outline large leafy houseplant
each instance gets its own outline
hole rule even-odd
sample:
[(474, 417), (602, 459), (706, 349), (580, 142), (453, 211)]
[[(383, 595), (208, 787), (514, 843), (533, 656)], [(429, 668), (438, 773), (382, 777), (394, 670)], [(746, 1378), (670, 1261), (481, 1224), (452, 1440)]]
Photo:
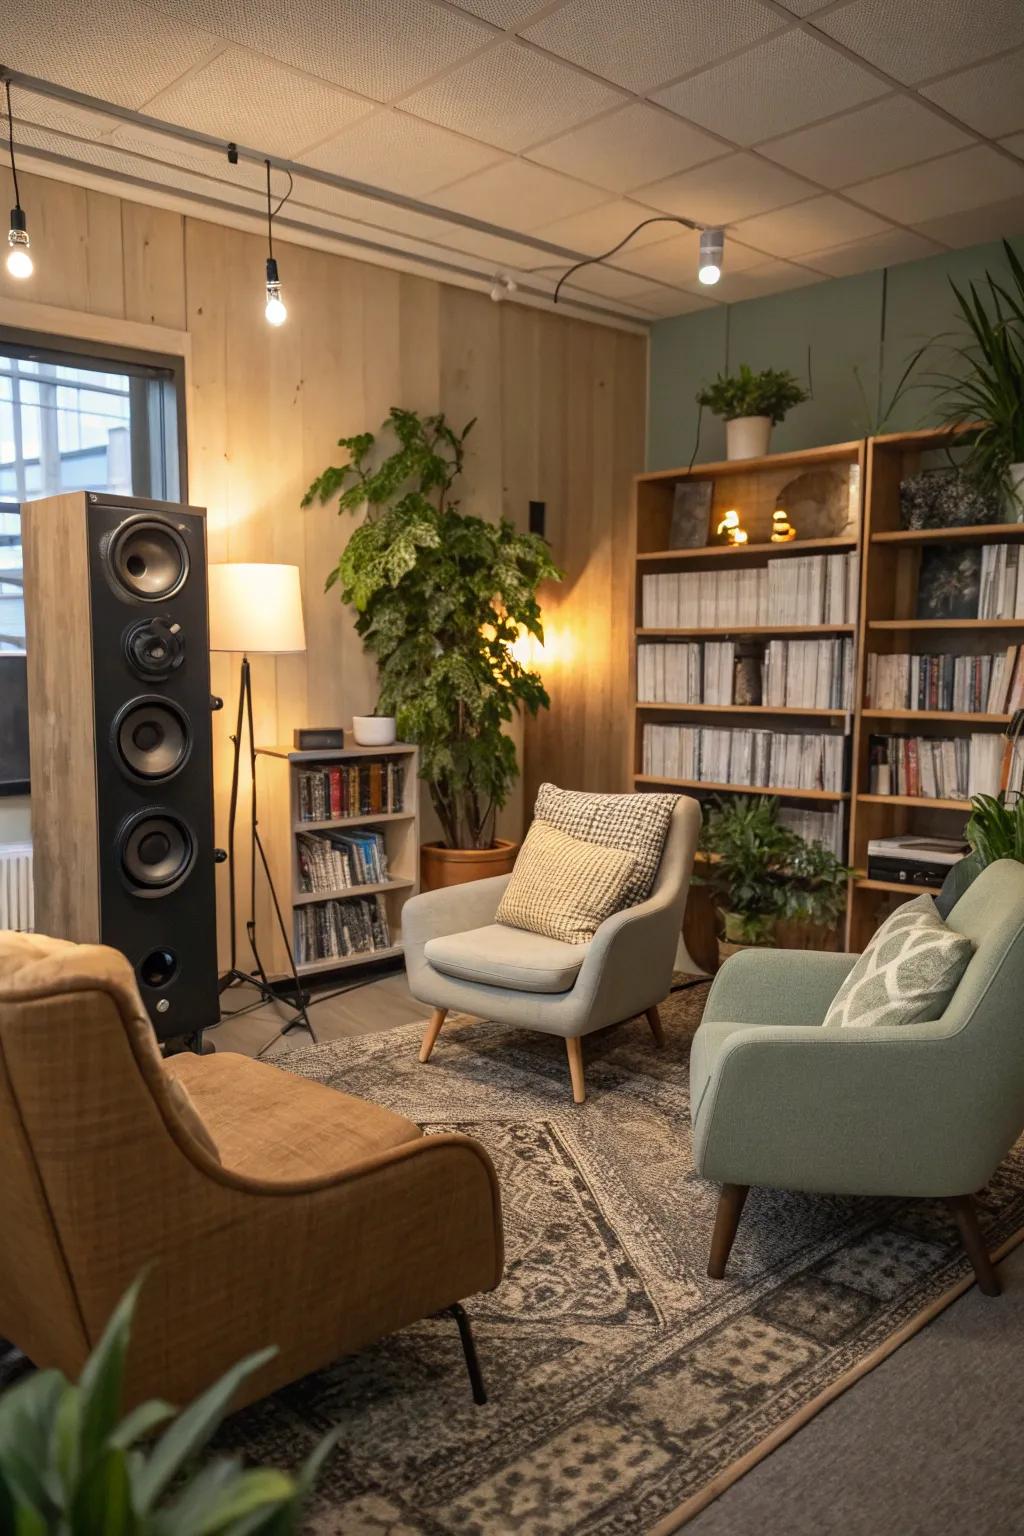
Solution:
[(713, 802), (702, 827), (700, 847), (709, 857), (705, 872), (694, 879), (708, 887), (719, 916), (722, 936), (727, 944), (770, 945), (775, 941), (778, 923), (786, 919), (810, 924), (821, 931), (835, 926), (844, 910), (850, 871), (821, 843), (809, 843), (778, 821), (779, 801), (773, 796), (737, 796)]
[(274, 1469), (244, 1468), (238, 1458), (198, 1459), (228, 1407), (240, 1383), (276, 1352), (272, 1348), (244, 1359), (180, 1414), (164, 1401), (147, 1401), (120, 1418), (123, 1376), (138, 1283), (123, 1297), (75, 1386), (56, 1370), (41, 1370), (27, 1376), (0, 1396), (0, 1530), (8, 1536), (287, 1536), (298, 1531), (301, 1508), (338, 1433), (328, 1435), (295, 1476)]
[[(957, 427), (980, 424), (970, 435), (964, 469), (983, 491), (1002, 496), (1013, 490), (1019, 499), (1024, 489), (1020, 484), (1020, 466), (1024, 465), (1024, 266), (1009, 243), (1002, 242), (1010, 273), (1008, 282), (1002, 282), (987, 271), (981, 284), (970, 283), (966, 292), (950, 278), (950, 284), (968, 334), (964, 343), (953, 346), (950, 370), (934, 376), (944, 424)], [(1014, 515), (1024, 518), (1024, 506), (1018, 505)]]
[(506, 518), (494, 523), (461, 512), (451, 493), (464, 465), (466, 438), (474, 423), (457, 432), (442, 414), (425, 416), (393, 407), (385, 425), (397, 441), (397, 449), (380, 461), (373, 433), (338, 440), (349, 462), (326, 470), (310, 485), (302, 505), (336, 500), (339, 513), (367, 511), (327, 580), (356, 611), (356, 628), (378, 665), (381, 710), (396, 716), (399, 734), (420, 746), (421, 769), (449, 849), (481, 849), (493, 846), (496, 812), (505, 804), (518, 772), (514, 742), (504, 729), (521, 707), (533, 714), (550, 703), (539, 674), (523, 664), (514, 650), (523, 630), (543, 642), (538, 586), (561, 575), (543, 538), (521, 533)]

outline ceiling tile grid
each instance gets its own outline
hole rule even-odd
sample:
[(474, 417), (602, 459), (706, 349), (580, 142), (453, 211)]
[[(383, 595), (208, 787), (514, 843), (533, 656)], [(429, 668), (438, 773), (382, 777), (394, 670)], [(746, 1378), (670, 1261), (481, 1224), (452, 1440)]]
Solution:
[[(636, 230), (638, 231), (620, 253), (624, 256), (647, 246), (668, 240), (680, 232), (680, 226), (673, 216), (660, 214), (656, 210), (628, 200), (617, 199), (538, 227), (534, 232), (539, 237), (578, 252), (593, 256), (609, 250)], [(657, 220), (638, 230), (639, 225), (650, 220)]]
[(905, 84), (914, 84), (1024, 43), (1024, 7), (1019, 0), (847, 0), (846, 4), (815, 17), (814, 25)]
[(507, 150), (517, 151), (552, 136), (620, 103), (624, 97), (615, 89), (507, 38), (426, 86), (402, 98), (402, 109)]
[(707, 225), (723, 225), (809, 197), (817, 190), (814, 185), (749, 153), (736, 153), (702, 167), (638, 188), (637, 199), (661, 211), (680, 214)]
[(994, 138), (1024, 128), (1024, 48), (922, 87), (921, 93), (982, 134)]
[(941, 249), (939, 245), (914, 232), (898, 229), (892, 229), (883, 233), (801, 256), (801, 264), (832, 277), (844, 277), (883, 267), (897, 265), (905, 261), (922, 259), (939, 253)]
[(557, 219), (581, 212), (606, 200), (606, 194), (585, 184), (521, 160), (511, 159), (461, 181), (437, 194), (432, 200), (437, 206), (451, 208), (477, 219), (524, 232), (532, 231)]
[(970, 134), (952, 125), (928, 107), (903, 95), (892, 95), (867, 106), (759, 145), (759, 152), (790, 170), (834, 189), (883, 174), (973, 144)]
[(888, 87), (873, 74), (802, 31), (793, 29), (775, 36), (725, 62), (691, 76), (656, 95), (656, 99), (676, 113), (742, 145), (751, 145), (885, 94)]
[(647, 103), (633, 102), (529, 150), (527, 158), (616, 192), (627, 192), (643, 184), (717, 158), (729, 152), (730, 145), (673, 115)]
[(438, 189), (505, 159), (499, 150), (393, 109), (382, 108), (301, 156), (303, 163), (315, 168), (417, 198), (425, 198)]
[(1024, 168), (985, 144), (977, 146), (852, 186), (846, 193), (850, 198), (881, 214), (906, 225), (917, 225), (945, 215), (964, 212), (1019, 195), (1024, 195)]
[(886, 232), (888, 226), (882, 218), (833, 196), (826, 195), (738, 222), (734, 227), (734, 233), (740, 239), (774, 256), (795, 258), (810, 249), (825, 249), (861, 238)]

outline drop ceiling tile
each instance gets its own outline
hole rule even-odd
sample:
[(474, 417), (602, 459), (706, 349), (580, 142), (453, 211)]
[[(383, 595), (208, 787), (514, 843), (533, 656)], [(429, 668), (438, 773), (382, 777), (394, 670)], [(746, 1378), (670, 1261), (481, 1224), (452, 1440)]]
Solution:
[(1019, 158), (1024, 159), (1024, 133), (1020, 133), (1001, 140), (1001, 146), (1017, 156)]
[(760, 153), (796, 172), (829, 187), (841, 187), (970, 145), (971, 137), (920, 103), (901, 95), (894, 95), (860, 109), (758, 146)]
[(856, 201), (903, 224), (915, 225), (1024, 194), (1024, 165), (1019, 165), (985, 145), (977, 146), (879, 178), (860, 183), (848, 189), (848, 195)]
[[(680, 287), (687, 286), (695, 279), (699, 264), (699, 234), (695, 231), (684, 231), (677, 236), (642, 250), (633, 252), (628, 247), (613, 259), (614, 265), (622, 269)], [(732, 238), (727, 238), (724, 251), (723, 272), (738, 272), (764, 263), (766, 259), (764, 252), (753, 250)]]
[[(187, 17), (174, 20), (137, 0), (87, 0), (70, 5), (63, 0), (18, 0), (4, 7), (0, 28), (3, 63), (10, 68), (77, 89), (118, 104), (136, 108), (184, 72), (222, 47), (222, 41)], [(16, 108), (21, 94), (15, 86), (11, 91)]]
[(923, 94), (987, 137), (999, 137), (1024, 127), (1024, 48), (1012, 54), (995, 59), (922, 88)]
[(518, 26), (544, 7), (545, 0), (455, 0), (460, 8), (495, 25), (506, 29)]
[(52, 98), (33, 94), (12, 86), (12, 104), (14, 112), (16, 143), (18, 136), (18, 123), (31, 124), (88, 139), (94, 139), (115, 131), (122, 120), (108, 114), (93, 111)]
[(810, 253), (802, 257), (802, 264), (832, 277), (842, 277), (899, 264), (905, 261), (922, 259), (940, 252), (941, 246), (916, 233), (900, 229), (892, 229), (886, 232), (830, 249)]
[(585, 254), (597, 254), (608, 250), (643, 222), (658, 218), (658, 223), (649, 223), (634, 236), (620, 254), (624, 260), (630, 252), (666, 240), (679, 233), (680, 226), (642, 205), (619, 199), (539, 227), (535, 232), (541, 238)]
[(635, 0), (628, 5), (619, 0), (569, 0), (563, 5), (524, 30), (524, 36), (549, 51), (633, 91), (644, 92), (780, 30), (785, 23), (755, 0), (685, 0)]
[[(220, 195), (218, 188), (221, 184), (233, 189), (239, 187), (263, 192), (265, 185), (265, 168), (260, 164), (242, 159), (235, 167), (228, 163), (226, 151), (183, 143), (169, 136), (145, 127), (121, 123), (107, 139), (112, 146), (154, 162), (149, 173), (159, 178), (161, 167), (173, 166), (211, 178), (210, 195)], [(278, 197), (287, 189), (287, 179), (284, 173), (274, 171), (272, 181)]]
[(775, 36), (733, 58), (690, 77), (658, 93), (656, 99), (675, 112), (741, 145), (750, 145), (884, 94), (888, 88), (874, 75), (801, 30), (791, 30)]
[(403, 109), (449, 128), (514, 152), (569, 128), (621, 102), (621, 93), (508, 38), (401, 101)]
[(409, 196), (424, 197), (438, 189), (482, 169), (503, 158), (500, 151), (393, 109), (384, 109), (360, 121), (301, 157), (304, 164)]
[(741, 272), (727, 272), (724, 268), (722, 277), (713, 290), (718, 301), (730, 304), (810, 285), (823, 280), (821, 274), (783, 260), (777, 260), (760, 265)]
[(978, 244), (1024, 234), (1024, 197), (1019, 196), (961, 212), (925, 221), (917, 226), (922, 234), (956, 248), (964, 248)]
[[(642, 296), (655, 294), (662, 286), (641, 275), (620, 271), (601, 262), (580, 270), (564, 287), (586, 291), (606, 297), (641, 302)], [(557, 279), (565, 268), (553, 270), (552, 275)]]
[(634, 102), (530, 150), (530, 159), (616, 192), (624, 192), (660, 176), (666, 176), (708, 161), (727, 153), (729, 146), (674, 116), (645, 103)]
[(677, 213), (707, 225), (726, 224), (806, 198), (817, 190), (811, 184), (788, 173), (751, 154), (739, 152), (695, 169), (641, 187), (636, 190), (637, 199), (663, 211)]
[(885, 221), (838, 198), (826, 195), (739, 222), (733, 231), (740, 239), (775, 256), (800, 258), (809, 250), (820, 250), (886, 231)]
[(529, 231), (598, 204), (605, 198), (603, 193), (582, 183), (519, 160), (510, 160), (466, 179), (436, 195), (432, 200), (438, 206), (452, 208), (479, 219), (519, 230)]
[(319, 141), (372, 110), (373, 104), (248, 50), (228, 46), (220, 55), (153, 97), (145, 106), (146, 114), (224, 139), (257, 147), (272, 155), (292, 157), (305, 146)]
[(827, 5), (832, 0), (779, 0), (785, 7), (796, 16), (805, 17)]
[(660, 288), (642, 296), (636, 295), (633, 302), (654, 318), (666, 318), (720, 307), (715, 301), (703, 298), (701, 296), (667, 288)]
[(153, 0), (158, 8), (316, 76), (378, 100), (389, 100), (459, 61), (491, 41), (493, 32), (462, 12), (420, 0), (308, 0), (302, 5), (274, 6), (263, 0)]
[[(159, 162), (108, 141), (91, 143), (83, 140), (69, 140), (48, 130), (31, 127), (23, 131), (21, 143), (23, 158), (30, 163), (32, 147), (66, 156), (70, 145), (74, 145), (74, 158), (82, 167), (111, 172), (118, 179), (151, 182), (164, 192), (186, 194), (194, 197), (213, 198), (249, 211), (259, 212), (262, 206), (262, 195), (258, 190), (241, 182), (220, 181), (171, 162)], [(111, 192), (117, 193), (117, 180), (111, 180)]]
[(853, 0), (816, 18), (815, 25), (903, 83), (913, 83), (968, 65), (1024, 42), (1024, 6), (1017, 0), (905, 0)]

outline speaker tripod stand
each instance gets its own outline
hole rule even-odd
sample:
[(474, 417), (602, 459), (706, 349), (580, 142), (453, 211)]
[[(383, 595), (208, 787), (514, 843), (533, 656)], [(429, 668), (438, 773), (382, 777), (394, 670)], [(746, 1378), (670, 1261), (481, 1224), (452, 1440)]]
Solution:
[[(280, 1001), (279, 996), (269, 981), (258, 950), (255, 917), (257, 854), (262, 865), (295, 988), (295, 1014), (282, 1026), (282, 1034), (301, 1024), (315, 1041), (316, 1037), (307, 1012), (309, 997), (303, 989), (294, 958), (293, 946), (281, 908), (259, 830), (256, 779), (256, 763), (250, 662), (247, 655), (242, 655), (236, 727), (231, 738), (234, 750), (229, 808), (228, 853), (230, 927), (230, 967), (219, 979), (220, 994), (235, 986), (246, 985), (256, 988), (259, 999), (239, 1012), (247, 1012), (266, 1003)], [(247, 727), (250, 788), (250, 835), (249, 914), (245, 926), (255, 969), (247, 972), (238, 965), (236, 921), (236, 872), (235, 841), (243, 727)]]

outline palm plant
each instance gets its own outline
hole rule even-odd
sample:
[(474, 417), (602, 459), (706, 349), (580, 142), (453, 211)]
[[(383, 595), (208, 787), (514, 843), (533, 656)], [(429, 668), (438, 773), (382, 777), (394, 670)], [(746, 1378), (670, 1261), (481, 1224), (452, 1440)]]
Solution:
[(950, 284), (969, 335), (966, 343), (952, 347), (954, 365), (951, 371), (934, 376), (932, 382), (938, 388), (944, 426), (972, 427), (964, 469), (983, 491), (1000, 495), (1008, 489), (1010, 465), (1024, 463), (1024, 267), (1008, 241), (1002, 242), (1011, 274), (1007, 285), (986, 271), (983, 284), (970, 283), (965, 293), (951, 278)]
[[(123, 1375), (139, 1281), (122, 1298), (75, 1386), (57, 1370), (40, 1370), (24, 1378), (0, 1396), (0, 1531), (15, 1536), (289, 1536), (298, 1531), (301, 1508), (340, 1432), (328, 1434), (295, 1477), (276, 1469), (244, 1468), (238, 1458), (216, 1458), (194, 1465), (224, 1415), (240, 1383), (277, 1352), (273, 1347), (242, 1360), (181, 1414), (164, 1401), (145, 1402), (120, 1419)], [(171, 1420), (158, 1440), (151, 1437)]]

